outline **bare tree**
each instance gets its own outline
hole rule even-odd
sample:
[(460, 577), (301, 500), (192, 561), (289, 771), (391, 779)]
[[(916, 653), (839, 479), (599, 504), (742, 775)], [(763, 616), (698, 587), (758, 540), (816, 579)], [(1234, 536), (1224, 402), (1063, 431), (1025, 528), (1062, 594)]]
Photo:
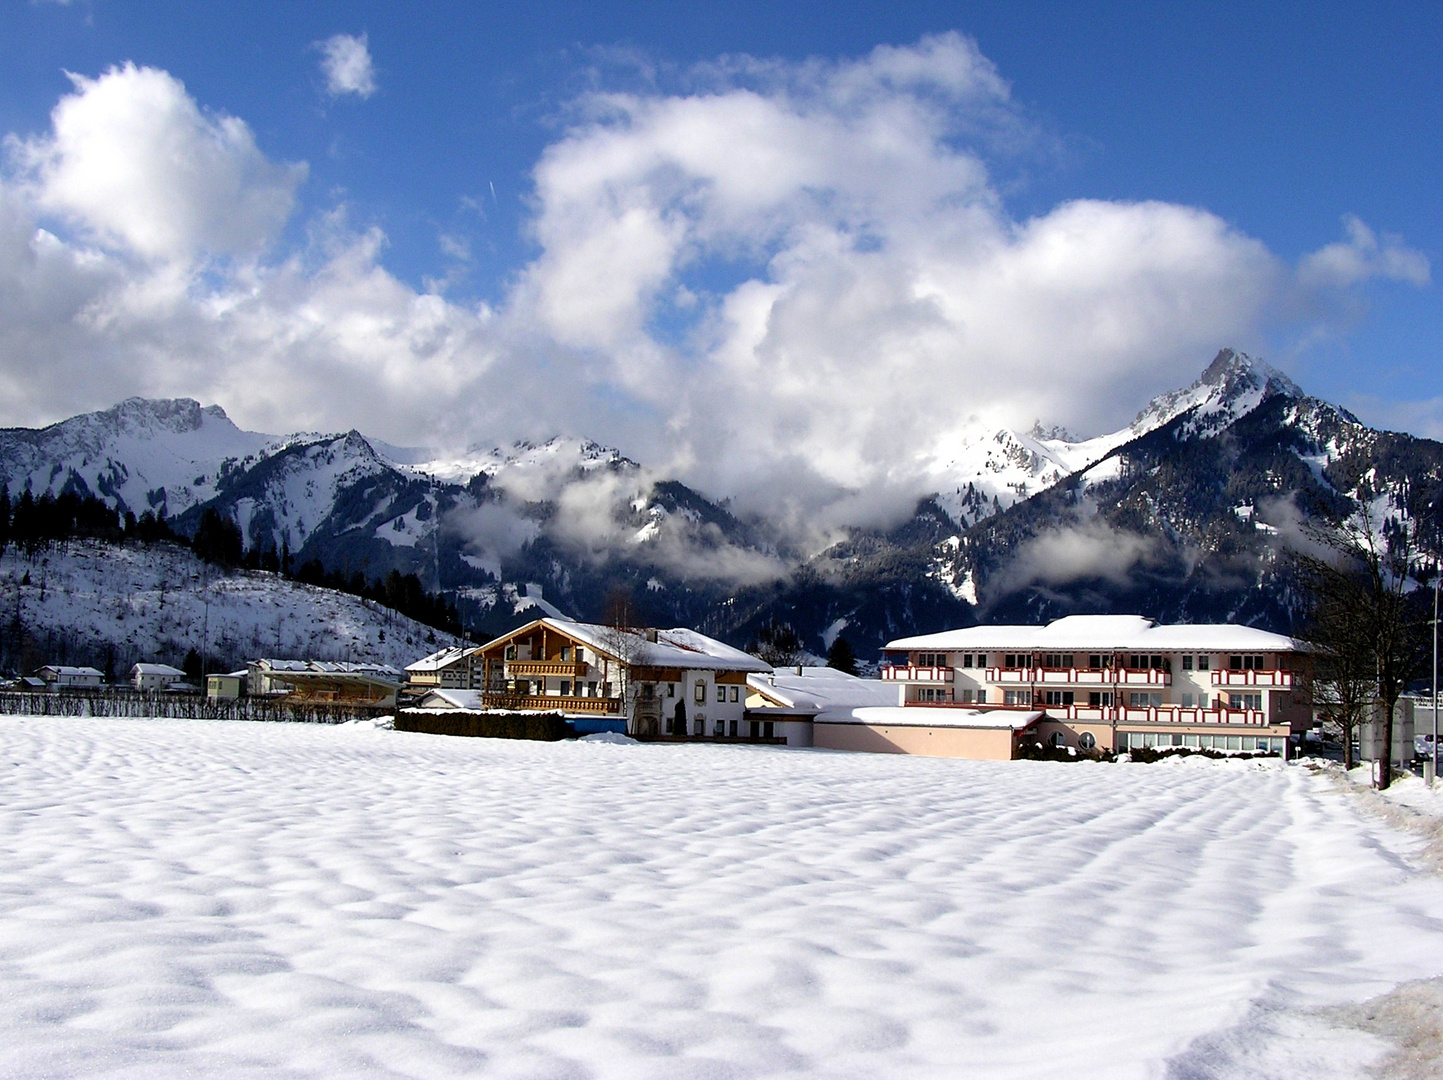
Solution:
[[(1418, 586), (1425, 573), (1416, 516), (1385, 519), (1377, 528), (1366, 505), (1342, 524), (1318, 534), (1328, 550), (1322, 554), (1298, 556), (1310, 597), (1307, 638), (1323, 662), (1323, 668), (1343, 677), (1330, 692), (1349, 694), (1348, 708), (1357, 708), (1362, 679), (1370, 679), (1372, 700), (1380, 706), (1383, 749), (1377, 784), (1381, 790), (1390, 786), (1394, 722), (1397, 703), (1408, 683), (1423, 671), (1428, 623)], [(1360, 714), (1351, 714), (1356, 724)]]

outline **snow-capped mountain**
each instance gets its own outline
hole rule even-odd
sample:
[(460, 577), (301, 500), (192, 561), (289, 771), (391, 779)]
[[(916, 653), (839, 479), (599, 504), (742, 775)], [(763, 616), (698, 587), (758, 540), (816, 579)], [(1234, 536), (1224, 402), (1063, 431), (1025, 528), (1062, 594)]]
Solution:
[(1165, 425), (1184, 413), (1190, 413), (1196, 431), (1217, 431), (1258, 406), (1264, 398), (1275, 394), (1302, 397), (1302, 392), (1286, 375), (1261, 360), (1224, 348), (1196, 381), (1188, 387), (1162, 394), (1149, 403), (1126, 428), (1082, 441), (1059, 432), (976, 429), (956, 435), (935, 469), (938, 486), (937, 503), (959, 526), (970, 527), (1103, 460), (1119, 447)]
[(922, 501), (913, 517), (892, 530), (857, 529), (819, 555), (791, 551), (784, 531), (765, 521), (740, 519), (699, 493), (599, 444), (573, 437), (476, 448), (456, 456), (383, 444), (359, 434), (271, 436), (240, 431), (219, 410), (188, 402), (131, 402), (39, 431), (0, 431), (0, 477), (11, 490), (91, 492), (131, 510), (164, 507), (184, 533), (210, 508), (240, 524), (246, 544), (376, 580), (395, 568), (448, 595), (476, 632), (502, 631), (540, 610), (597, 619), (623, 593), (639, 618), (657, 625), (689, 625), (741, 645), (769, 620), (790, 621), (817, 652), (843, 629), (854, 646), (867, 651), (891, 637), (989, 618), (1035, 619), (1075, 611), (1140, 610), (1166, 618), (1235, 618), (1286, 631), (1294, 614), (1280, 546), (1313, 512), (1370, 502), (1378, 513), (1409, 513), (1419, 498), (1438, 498), (1443, 449), (1438, 443), (1369, 429), (1348, 413), (1314, 398), (1262, 361), (1224, 349), (1192, 385), (1157, 397), (1126, 428), (1084, 441), (1058, 431), (983, 430), (957, 438), (936, 461), (937, 495)]

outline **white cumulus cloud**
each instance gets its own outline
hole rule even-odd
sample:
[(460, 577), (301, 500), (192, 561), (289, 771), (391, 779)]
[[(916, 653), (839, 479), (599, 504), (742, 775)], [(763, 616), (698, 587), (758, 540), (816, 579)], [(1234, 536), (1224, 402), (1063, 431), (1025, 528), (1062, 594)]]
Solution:
[(373, 63), (368, 46), (368, 36), (364, 33), (358, 36), (341, 33), (317, 43), (322, 55), (321, 68), (326, 77), (328, 92), (333, 96), (354, 94), (364, 99), (370, 97), (377, 89)]
[[(1425, 282), (1423, 257), (1351, 220), (1346, 238), (1292, 267), (1212, 213), (1171, 203), (1074, 200), (1027, 219), (1009, 213), (994, 172), (997, 150), (1034, 137), (999, 73), (968, 38), (948, 33), (848, 60), (789, 63), (732, 57), (689, 73), (677, 88), (587, 94), (535, 166), (530, 232), (538, 251), (496, 306), (463, 302), (406, 284), (384, 267), (385, 235), (349, 224), (343, 205), (314, 215), (295, 249), (272, 247), (293, 209), (306, 167), (269, 160), (243, 121), (203, 110), (168, 73), (127, 65), (75, 84), (54, 110), (50, 132), (8, 139), (10, 168), (0, 182), (0, 421), (33, 424), (137, 394), (187, 395), (221, 403), (241, 422), (266, 430), (359, 428), (397, 443), (472, 443), (567, 434), (607, 441), (657, 470), (823, 535), (837, 523), (881, 520), (936, 487), (947, 447), (978, 423), (1029, 426), (1035, 418), (1091, 433), (1123, 424), (1152, 393), (1186, 383), (1222, 345), (1252, 346), (1265, 328), (1296, 317), (1298, 292), (1328, 297), (1378, 275)], [(345, 76), (356, 93), (374, 85), (368, 61)]]

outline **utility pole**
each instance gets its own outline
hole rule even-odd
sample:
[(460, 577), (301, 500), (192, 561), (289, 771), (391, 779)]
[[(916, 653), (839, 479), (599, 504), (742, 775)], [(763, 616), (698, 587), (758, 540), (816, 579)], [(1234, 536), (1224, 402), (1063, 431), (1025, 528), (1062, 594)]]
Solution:
[(1434, 590), (1434, 607), (1432, 624), (1433, 638), (1432, 677), (1432, 781), (1436, 783), (1439, 760), (1439, 720), (1438, 716), (1439, 700), (1438, 665), (1438, 632), (1440, 575), (1435, 565)]

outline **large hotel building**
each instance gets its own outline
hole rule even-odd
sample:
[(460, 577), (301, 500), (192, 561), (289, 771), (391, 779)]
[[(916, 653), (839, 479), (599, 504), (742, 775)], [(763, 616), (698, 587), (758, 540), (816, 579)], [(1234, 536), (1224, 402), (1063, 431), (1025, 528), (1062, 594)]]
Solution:
[(980, 710), (1022, 710), (1043, 715), (1018, 738), (1035, 737), (1063, 746), (1125, 750), (1137, 747), (1184, 746), (1224, 750), (1286, 752), (1287, 736), (1311, 726), (1307, 653), (1291, 638), (1243, 626), (1223, 625), (1159, 625), (1141, 616), (1069, 616), (1043, 626), (981, 626), (895, 640), (888, 644), (881, 679), (899, 683), (902, 706)]

